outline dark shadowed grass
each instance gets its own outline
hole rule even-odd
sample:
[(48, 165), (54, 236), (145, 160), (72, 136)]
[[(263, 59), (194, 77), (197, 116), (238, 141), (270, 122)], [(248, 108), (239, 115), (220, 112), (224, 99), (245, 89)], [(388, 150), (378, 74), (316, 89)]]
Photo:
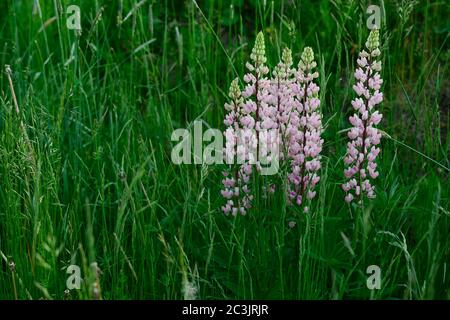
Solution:
[[(82, 291), (72, 290), (69, 299), (94, 298), (93, 289), (98, 284), (105, 299), (183, 299), (188, 284), (197, 288), (197, 297), (207, 299), (347, 299), (362, 298), (449, 299), (450, 199), (449, 177), (450, 157), (448, 5), (445, 1), (379, 1), (383, 10), (382, 49), (385, 100), (380, 108), (385, 117), (379, 127), (386, 133), (379, 159), (380, 175), (377, 179), (377, 200), (366, 203), (364, 212), (344, 203), (342, 189), (346, 137), (356, 57), (367, 35), (365, 5), (349, 1), (198, 1), (198, 5), (192, 1), (40, 1), (42, 16), (33, 13), (33, 1), (8, 0), (0, 3), (0, 239), (0, 299), (63, 299), (66, 286), (66, 268), (73, 263), (81, 266), (84, 282)], [(319, 193), (308, 215), (286, 206), (279, 194), (259, 201), (249, 215), (235, 219), (223, 216), (219, 209), (224, 200), (220, 197), (221, 165), (173, 165), (170, 159), (172, 130), (191, 126), (197, 118), (213, 128), (223, 128), (223, 107), (230, 80), (245, 73), (244, 67), (258, 30), (264, 31), (270, 66), (277, 64), (283, 46), (291, 46), (296, 64), (303, 46), (313, 46), (319, 62), (322, 106), (326, 126), (323, 164)], [(66, 7), (71, 4), (81, 5), (82, 35), (66, 28)], [(366, 267), (377, 264), (382, 270), (381, 290), (368, 291)], [(11, 65), (20, 114), (16, 114), (7, 77), (3, 70), (5, 64)], [(94, 261), (102, 271), (99, 280), (90, 265)], [(288, 226), (289, 221), (296, 221), (294, 229)], [(14, 272), (7, 264), (14, 260)]]

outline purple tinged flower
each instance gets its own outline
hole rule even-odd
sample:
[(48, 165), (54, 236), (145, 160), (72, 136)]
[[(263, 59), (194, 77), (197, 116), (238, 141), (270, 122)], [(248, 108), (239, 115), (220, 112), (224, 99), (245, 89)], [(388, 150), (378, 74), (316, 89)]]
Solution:
[(358, 96), (363, 96), (367, 97), (368, 95), (368, 91), (367, 89), (362, 82), (357, 82), (356, 85), (353, 85), (353, 88), (355, 92), (356, 92)]
[[(271, 78), (267, 77), (269, 70), (266, 65), (265, 48), (263, 34), (258, 33), (249, 61), (246, 65), (248, 72), (244, 77), (245, 88), (241, 93), (237, 78), (232, 82), (229, 95), (230, 101), (225, 104), (226, 115), (224, 121), (226, 127), (224, 134), (226, 140), (224, 152), (229, 168), (224, 174), (222, 195), (227, 201), (221, 210), (228, 215), (246, 214), (253, 199), (249, 186), (254, 164), (257, 170), (261, 170), (262, 165), (261, 156), (272, 162), (279, 158), (288, 164), (289, 170), (287, 177), (288, 190), (286, 195), (289, 203), (304, 206), (304, 213), (310, 212), (306, 205), (318, 194), (314, 189), (320, 181), (319, 171), (321, 167), (321, 154), (323, 142), (321, 135), (323, 129), (319, 95), (320, 88), (315, 82), (319, 75), (315, 69), (318, 65), (314, 60), (314, 52), (310, 47), (305, 48), (296, 69), (292, 67), (292, 55), (290, 49), (284, 49), (281, 60), (275, 68)], [(358, 155), (357, 147), (360, 139), (358, 130), (352, 130), (355, 140), (352, 147), (354, 155), (349, 154), (346, 158), (346, 162), (354, 162)], [(271, 193), (275, 192), (275, 184), (268, 179), (268, 184), (263, 187), (264, 192)], [(355, 74), (361, 81), (366, 81), (366, 74), (360, 69)], [(366, 110), (362, 100), (355, 102), (355, 107)], [(353, 121), (362, 127), (363, 120), (356, 116)], [(363, 97), (367, 96), (367, 90), (359, 85)], [(377, 140), (375, 134), (367, 138)], [(236, 157), (238, 165), (231, 165)], [(367, 112), (362, 118), (370, 116)], [(357, 170), (352, 168), (351, 175)], [(372, 121), (378, 121), (376, 115)], [(349, 190), (351, 185), (347, 183)]]
[(367, 76), (364, 72), (362, 68), (357, 68), (357, 69), (354, 74), (356, 80), (363, 82), (365, 82), (367, 78)]
[(360, 134), (360, 132), (359, 128), (355, 127), (351, 129), (348, 133), (348, 135), (349, 139), (353, 140), (357, 138)]
[(222, 181), (223, 185), (227, 188), (234, 187), (235, 183), (235, 180), (232, 178), (227, 178), (223, 180)]
[(249, 72), (242, 78), (246, 84), (243, 92), (241, 92), (237, 78), (231, 83), (229, 95), (231, 102), (225, 103), (225, 110), (229, 112), (225, 117), (224, 123), (227, 127), (224, 133), (226, 139), (224, 153), (228, 164), (232, 164), (235, 156), (238, 164), (230, 165), (228, 176), (233, 177), (222, 181), (225, 189), (221, 191), (223, 197), (233, 201), (221, 208), (225, 214), (237, 215), (238, 213), (245, 215), (250, 207), (253, 198), (249, 185), (252, 169), (252, 164), (257, 163), (257, 156), (254, 151), (258, 146), (258, 137), (254, 130), (258, 131), (263, 127), (271, 128), (276, 127), (276, 120), (277, 112), (268, 108), (269, 102), (269, 92), (270, 82), (265, 76), (269, 71), (266, 65), (265, 46), (263, 34), (259, 32), (250, 56), (250, 61), (245, 64)]
[(369, 123), (372, 125), (378, 125), (382, 118), (382, 115), (377, 111), (376, 111), (371, 115)]
[(242, 126), (250, 129), (253, 129), (255, 125), (255, 121), (253, 117), (249, 115), (246, 115), (240, 119), (240, 122)]
[(370, 98), (368, 103), (369, 105), (369, 109), (372, 109), (372, 107), (376, 106), (376, 105), (381, 103), (383, 99), (383, 94), (378, 91), (378, 90), (374, 92), (374, 93)]
[(295, 74), (295, 81), (291, 86), (291, 91), (294, 98), (291, 108), (291, 114), (287, 127), (287, 144), (288, 156), (290, 164), (290, 173), (288, 174), (289, 188), (289, 199), (295, 199), (295, 203), (299, 206), (303, 205), (305, 198), (309, 200), (313, 199), (317, 193), (313, 190), (321, 178), (317, 174), (321, 167), (320, 162), (321, 158), (320, 153), (322, 149), (323, 139), (321, 139), (322, 125), (322, 116), (320, 110), (320, 101), (318, 94), (320, 87), (313, 81), (318, 77), (318, 73), (313, 69), (318, 65), (314, 60), (314, 51), (309, 47), (304, 49)]
[(235, 115), (233, 111), (232, 111), (226, 115), (224, 120), (224, 124), (227, 126), (231, 126), (234, 123), (235, 119)]
[(250, 101), (246, 101), (243, 106), (243, 113), (246, 114), (251, 114), (256, 111), (256, 105), (254, 101), (248, 100)]
[(313, 199), (315, 197), (316, 193), (316, 191), (308, 191), (307, 197), (309, 198), (307, 199)]
[(224, 189), (226, 190), (221, 190), (221, 193), (223, 197), (227, 199), (231, 199), (233, 195), (233, 192), (229, 189)]
[(345, 201), (348, 203), (350, 203), (353, 199), (354, 198), (352, 194), (350, 193), (348, 193), (345, 197)]
[(364, 105), (364, 103), (362, 99), (360, 98), (356, 98), (351, 102), (353, 107), (356, 111), (363, 107)]
[(231, 164), (227, 171), (223, 172), (224, 179), (222, 181), (224, 189), (220, 193), (227, 201), (226, 205), (221, 207), (224, 214), (228, 214), (237, 215), (237, 213), (246, 214), (246, 209), (250, 207), (251, 197), (249, 194), (250, 190), (248, 186), (250, 171), (245, 164), (241, 166), (237, 165), (233, 165), (235, 158), (239, 161), (239, 159), (248, 159), (248, 155), (242, 146), (245, 145), (244, 140), (250, 140), (247, 131), (241, 129), (254, 126), (254, 121), (253, 117), (245, 112), (245, 107), (244, 102), (237, 78), (231, 82), (229, 94), (231, 101), (225, 104), (225, 110), (230, 111), (226, 114), (224, 122), (227, 127), (224, 133), (225, 139), (225, 144), (224, 153), (227, 164)]
[(349, 203), (356, 199), (360, 201), (364, 195), (371, 199), (375, 197), (374, 187), (369, 180), (374, 179), (380, 174), (376, 171), (377, 165), (375, 161), (380, 151), (376, 146), (380, 143), (381, 135), (375, 126), (379, 124), (383, 115), (373, 108), (383, 101), (383, 95), (380, 91), (383, 81), (379, 73), (381, 69), (381, 62), (375, 59), (380, 55), (379, 44), (379, 31), (375, 29), (371, 31), (366, 44), (368, 51), (361, 51), (357, 60), (358, 67), (354, 74), (357, 81), (353, 88), (357, 96), (352, 102), (352, 106), (355, 112), (349, 119), (352, 126), (347, 135), (350, 141), (347, 145), (347, 153), (344, 159), (344, 163), (348, 166), (344, 171), (344, 176), (348, 181), (343, 184), (342, 188), (346, 194), (345, 201)]
[(368, 83), (370, 88), (374, 90), (380, 90), (381, 86), (383, 82), (383, 80), (381, 79), (379, 74), (377, 74), (372, 78), (370, 78)]
[[(245, 98), (247, 98), (254, 94), (254, 90), (255, 90), (253, 86), (247, 86), (243, 92), (242, 95)], [(250, 113), (251, 112), (251, 108), (249, 112), (248, 110), (247, 113)]]
[(366, 57), (362, 54), (361, 53), (360, 58), (357, 59), (357, 62), (358, 66), (363, 68), (364, 67), (367, 65), (367, 61)]

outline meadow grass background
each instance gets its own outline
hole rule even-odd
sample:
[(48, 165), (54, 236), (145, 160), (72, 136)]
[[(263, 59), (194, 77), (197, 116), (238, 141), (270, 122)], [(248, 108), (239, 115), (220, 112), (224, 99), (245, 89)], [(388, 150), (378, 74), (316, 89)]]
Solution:
[[(385, 116), (379, 127), (391, 137), (383, 137), (376, 200), (367, 203), (363, 212), (345, 204), (340, 186), (343, 180), (347, 119), (351, 112), (353, 74), (356, 57), (368, 34), (365, 1), (211, 1), (136, 1), (78, 1), (40, 0), (41, 16), (31, 0), (6, 0), (0, 2), (0, 204), (0, 299), (94, 299), (93, 286), (100, 288), (103, 299), (181, 299), (196, 290), (197, 299), (450, 299), (450, 151), (449, 6), (447, 1), (372, 1), (382, 9), (382, 56), (385, 99), (380, 109)], [(296, 64), (304, 46), (312, 46), (319, 64), (322, 106), (326, 128), (319, 193), (307, 215), (285, 205), (281, 196), (258, 199), (254, 209), (246, 217), (225, 217), (220, 211), (221, 165), (173, 165), (170, 159), (172, 130), (190, 126), (196, 118), (204, 121), (204, 127), (223, 128), (223, 106), (231, 79), (242, 74), (258, 30), (264, 31), (269, 64), (274, 67), (284, 46), (291, 46)], [(82, 290), (65, 295), (68, 265), (80, 265), (84, 282)], [(66, 8), (73, 3), (81, 7), (82, 35), (66, 28)], [(366, 289), (366, 267), (373, 264), (382, 268), (381, 290)], [(12, 65), (14, 87), (21, 113), (16, 115), (4, 65)], [(95, 261), (102, 272), (98, 277), (88, 265)], [(8, 266), (12, 260), (16, 265), (13, 273)], [(294, 229), (287, 226), (292, 220), (297, 223)]]

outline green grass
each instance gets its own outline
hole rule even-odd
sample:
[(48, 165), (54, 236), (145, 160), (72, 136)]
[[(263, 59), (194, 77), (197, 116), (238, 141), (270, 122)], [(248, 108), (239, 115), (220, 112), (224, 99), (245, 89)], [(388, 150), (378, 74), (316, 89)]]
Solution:
[[(88, 266), (95, 261), (102, 271), (99, 282), (103, 299), (182, 299), (187, 280), (198, 288), (198, 299), (450, 299), (450, 188), (449, 184), (450, 146), (449, 7), (447, 1), (382, 1), (378, 3), (384, 9), (382, 35), (383, 75), (385, 99), (380, 110), (385, 116), (380, 126), (391, 138), (383, 137), (376, 197), (362, 213), (344, 203), (342, 189), (345, 147), (350, 108), (352, 76), (357, 54), (367, 36), (365, 4), (354, 1), (203, 1), (149, 0), (136, 9), (137, 0), (123, 1), (40, 1), (42, 17), (33, 14), (33, 1), (7, 0), (0, 3), (0, 223), (0, 299), (63, 299), (69, 264), (82, 266), (83, 290), (71, 292), (71, 299), (91, 298), (96, 277)], [(189, 126), (198, 118), (214, 128), (223, 128), (225, 94), (232, 79), (243, 74), (257, 31), (264, 30), (270, 66), (275, 65), (284, 46), (291, 46), (296, 64), (303, 47), (311, 46), (317, 54), (320, 73), (322, 108), (326, 125), (323, 166), (318, 196), (308, 215), (285, 206), (280, 196), (260, 200), (246, 217), (225, 217), (220, 211), (221, 166), (173, 165), (170, 159), (172, 130)], [(65, 8), (71, 4), (81, 5), (82, 36), (66, 28)], [(374, 263), (382, 269), (381, 290), (366, 289), (366, 268)], [(11, 65), (20, 114), (16, 114), (4, 65)], [(286, 226), (290, 218), (298, 222), (294, 229)], [(7, 265), (12, 259), (16, 266), (12, 273)]]

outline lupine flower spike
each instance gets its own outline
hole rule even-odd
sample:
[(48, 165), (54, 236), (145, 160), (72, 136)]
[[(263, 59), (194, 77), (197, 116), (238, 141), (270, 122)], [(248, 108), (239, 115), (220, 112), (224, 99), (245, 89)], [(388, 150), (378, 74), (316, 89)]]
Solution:
[[(314, 60), (314, 51), (309, 47), (305, 47), (298, 65), (298, 69), (296, 73), (296, 80), (292, 87), (294, 98), (293, 107), (289, 117), (287, 132), (288, 138), (288, 153), (291, 163), (291, 171), (288, 176), (289, 188), (288, 200), (295, 203), (300, 206), (304, 203), (305, 198), (313, 199), (317, 192), (313, 190), (321, 178), (317, 173), (321, 166), (320, 160), (323, 141), (321, 138), (322, 126), (320, 107), (320, 101), (318, 97), (319, 87), (314, 81), (319, 76), (317, 71), (313, 71), (317, 64)], [(307, 206), (303, 210), (308, 211)]]
[[(249, 182), (253, 170), (252, 165), (255, 164), (259, 169), (258, 155), (264, 151), (259, 149), (260, 145), (258, 135), (262, 127), (266, 127), (270, 126), (270, 120), (267, 116), (268, 112), (268, 91), (270, 84), (269, 80), (265, 76), (270, 72), (266, 65), (265, 46), (264, 38), (262, 32), (257, 35), (255, 43), (250, 56), (250, 62), (245, 63), (249, 72), (243, 77), (246, 84), (245, 90), (241, 93), (239, 89), (237, 78), (233, 82), (230, 91), (230, 95), (231, 99), (236, 99), (239, 95), (239, 101), (225, 106), (230, 113), (226, 116), (225, 123), (229, 127), (225, 133), (225, 136), (227, 141), (225, 151), (228, 155), (236, 156), (237, 163), (241, 166), (235, 166), (233, 177), (229, 177), (226, 172), (224, 182), (225, 190), (222, 190), (222, 195), (227, 199), (227, 203), (222, 209), (226, 215), (231, 212), (235, 216), (238, 212), (244, 215), (251, 206), (251, 202), (253, 197), (250, 193)], [(232, 148), (235, 150), (230, 154)], [(234, 125), (233, 129), (229, 128)]]
[(275, 107), (277, 116), (276, 119), (280, 149), (281, 151), (279, 156), (281, 160), (287, 158), (287, 154), (288, 142), (287, 130), (291, 112), (294, 106), (294, 98), (292, 94), (292, 87), (294, 80), (295, 69), (291, 68), (293, 63), (291, 50), (286, 47), (283, 51), (281, 60), (275, 68), (271, 82), (270, 93), (271, 105)]
[(370, 33), (366, 45), (368, 52), (362, 49), (357, 60), (358, 67), (355, 72), (356, 83), (353, 88), (357, 96), (352, 102), (355, 113), (348, 119), (353, 126), (348, 133), (348, 137), (350, 140), (347, 145), (347, 153), (344, 159), (345, 164), (348, 166), (344, 171), (347, 182), (342, 185), (343, 190), (346, 192), (345, 201), (349, 203), (355, 200), (360, 201), (364, 195), (370, 198), (375, 198), (375, 187), (371, 184), (370, 179), (374, 179), (380, 174), (376, 171), (377, 165), (374, 161), (380, 152), (380, 148), (376, 146), (380, 143), (381, 135), (375, 126), (379, 124), (382, 118), (382, 114), (377, 111), (375, 107), (383, 101), (383, 94), (379, 91), (383, 82), (380, 76), (381, 66), (381, 61), (377, 60), (380, 55), (379, 44), (379, 30), (373, 29)]
[[(264, 132), (261, 136), (267, 140), (263, 141), (262, 145), (266, 147), (264, 151), (264, 155), (269, 156), (271, 161), (277, 161), (287, 159), (287, 153), (288, 143), (285, 143), (288, 139), (286, 132), (291, 111), (293, 107), (292, 85), (294, 81), (294, 77), (295, 69), (292, 68), (292, 54), (290, 49), (284, 47), (281, 60), (274, 69), (270, 82), (268, 102), (269, 104), (266, 109), (264, 115), (268, 115), (265, 118), (265, 123), (271, 122), (271, 128)], [(275, 192), (276, 187), (276, 183), (272, 183), (262, 189), (269, 194)], [(267, 150), (271, 152), (265, 152)], [(271, 154), (275, 152), (277, 154)]]
[(265, 55), (265, 45), (263, 33), (259, 32), (256, 38), (255, 44), (250, 57), (251, 61), (246, 63), (246, 66), (249, 71), (244, 77), (244, 81), (246, 85), (245, 89), (241, 95), (246, 99), (243, 108), (243, 116), (240, 122), (243, 128), (244, 142), (251, 142), (250, 149), (249, 161), (256, 164), (257, 169), (260, 169), (259, 162), (260, 156), (268, 157), (268, 138), (264, 135), (267, 130), (276, 129), (276, 110), (268, 103), (270, 99), (269, 94), (270, 82), (266, 76), (269, 70), (266, 64), (267, 59)]
[[(230, 213), (235, 216), (239, 213), (246, 215), (246, 210), (251, 207), (252, 196), (248, 185), (252, 169), (251, 165), (245, 162), (245, 159), (248, 163), (248, 154), (244, 153), (246, 148), (242, 148), (243, 144), (242, 140), (242, 119), (246, 116), (243, 112), (243, 100), (238, 82), (238, 77), (232, 81), (229, 92), (230, 103), (225, 103), (225, 108), (228, 112), (225, 117), (224, 123), (227, 127), (224, 133), (225, 137), (225, 142), (224, 155), (226, 163), (230, 164), (230, 170), (223, 172), (224, 178), (222, 181), (224, 188), (221, 192), (222, 196), (227, 200), (226, 204), (222, 207), (222, 211), (226, 214)], [(233, 164), (236, 157), (238, 164)], [(242, 161), (238, 159), (243, 159), (244, 163), (239, 165)]]

